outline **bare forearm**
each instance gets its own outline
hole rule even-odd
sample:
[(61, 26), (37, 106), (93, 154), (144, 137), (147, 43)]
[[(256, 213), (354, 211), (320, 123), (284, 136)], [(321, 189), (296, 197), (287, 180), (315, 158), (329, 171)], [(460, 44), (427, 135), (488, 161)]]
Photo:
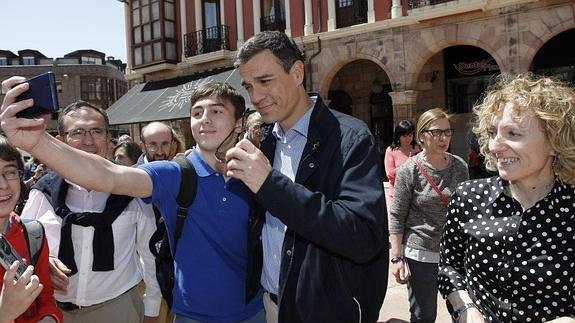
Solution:
[[(68, 180), (87, 189), (103, 192), (140, 197), (148, 197), (151, 193), (151, 183), (146, 183), (147, 174), (142, 170), (134, 168), (117, 165), (98, 155), (85, 152), (71, 147), (46, 133), (41, 138), (37, 145), (34, 146), (30, 153), (41, 160), (50, 168)], [(132, 173), (139, 173), (139, 176), (133, 176)]]
[(390, 248), (391, 246), (390, 252), (390, 256), (391, 258), (396, 257), (403, 255), (402, 246), (403, 234), (390, 234), (389, 239), (390, 237)]

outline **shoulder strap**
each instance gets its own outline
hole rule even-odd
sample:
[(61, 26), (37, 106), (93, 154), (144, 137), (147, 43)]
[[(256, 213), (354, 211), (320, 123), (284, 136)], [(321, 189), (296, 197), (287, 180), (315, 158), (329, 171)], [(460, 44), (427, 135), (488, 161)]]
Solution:
[(40, 256), (41, 251), (44, 245), (44, 228), (40, 222), (36, 220), (23, 220), (22, 223), (29, 252), (31, 261), (31, 265), (36, 266)]
[(180, 238), (182, 230), (187, 214), (187, 209), (192, 203), (195, 197), (197, 189), (197, 179), (196, 172), (193, 166), (186, 157), (178, 157), (173, 160), (177, 162), (181, 169), (181, 174), (180, 189), (176, 200), (178, 204), (178, 211), (175, 228), (174, 245), (172, 252), (175, 255), (179, 238)]
[(447, 198), (443, 193), (438, 187), (431, 176), (427, 171), (420, 163), (415, 157), (414, 161), (417, 166), (437, 193), (446, 207), (448, 206), (449, 202)]

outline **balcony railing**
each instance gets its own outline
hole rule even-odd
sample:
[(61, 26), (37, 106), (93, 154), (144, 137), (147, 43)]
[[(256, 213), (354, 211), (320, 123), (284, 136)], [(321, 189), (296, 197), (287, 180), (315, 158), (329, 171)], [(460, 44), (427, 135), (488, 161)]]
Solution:
[(184, 35), (185, 51), (185, 57), (192, 57), (197, 55), (204, 54), (221, 50), (230, 50), (229, 31), (229, 26), (223, 25), (217, 25), (219, 26), (211, 27), (206, 29), (193, 32)]
[(407, 1), (408, 5), (408, 9), (410, 10), (438, 4), (454, 1), (455, 0), (409, 0)]
[(367, 22), (367, 0), (338, 0), (336, 8), (336, 22), (337, 28), (341, 28)]
[(279, 31), (284, 32), (286, 27), (286, 23), (285, 16), (282, 12), (279, 17), (278, 19), (276, 15), (271, 15), (263, 17), (260, 20), (260, 26), (262, 31)]

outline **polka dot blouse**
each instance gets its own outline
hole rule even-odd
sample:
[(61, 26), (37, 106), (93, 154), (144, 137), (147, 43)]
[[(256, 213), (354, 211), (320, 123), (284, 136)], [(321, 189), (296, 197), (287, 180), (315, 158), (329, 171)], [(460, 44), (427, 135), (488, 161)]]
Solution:
[(466, 289), (486, 319), (491, 322), (544, 322), (559, 317), (575, 317), (575, 186), (556, 182), (551, 192), (524, 213), (520, 204), (503, 190), (506, 182), (498, 177), (463, 182), (452, 196), (440, 246), (439, 289), (444, 297), (455, 291)]

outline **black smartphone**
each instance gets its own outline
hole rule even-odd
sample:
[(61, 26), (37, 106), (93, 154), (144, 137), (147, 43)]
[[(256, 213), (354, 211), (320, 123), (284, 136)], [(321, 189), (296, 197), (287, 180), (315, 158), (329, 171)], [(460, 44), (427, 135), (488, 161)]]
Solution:
[(27, 268), (26, 264), (14, 249), (8, 241), (4, 236), (4, 235), (0, 234), (0, 263), (7, 271), (16, 260), (20, 261), (19, 267), (17, 270), (15, 280), (19, 279)]
[(29, 84), (29, 89), (16, 98), (16, 101), (20, 101), (32, 98), (34, 101), (34, 105), (24, 110), (17, 113), (17, 118), (35, 118), (45, 114), (57, 112), (59, 108), (58, 101), (57, 90), (54, 72), (48, 72), (36, 76), (29, 79), (24, 82)]

